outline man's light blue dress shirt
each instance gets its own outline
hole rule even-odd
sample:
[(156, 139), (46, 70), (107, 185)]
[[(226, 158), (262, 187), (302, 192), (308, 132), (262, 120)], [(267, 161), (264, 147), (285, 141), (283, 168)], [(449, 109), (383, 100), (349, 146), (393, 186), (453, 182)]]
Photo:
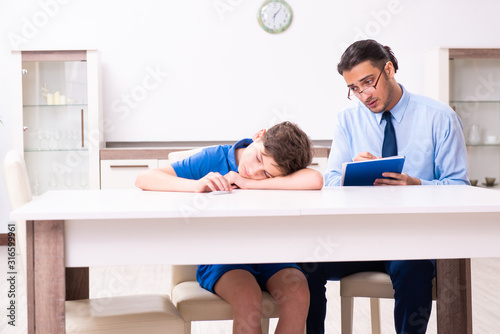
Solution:
[[(466, 147), (461, 122), (458, 116), (449, 106), (426, 97), (409, 93), (402, 85), (403, 95), (391, 112), (393, 125), (395, 129), (398, 149), (398, 155), (406, 156), (403, 172), (420, 179), (422, 185), (437, 184), (469, 184), (467, 167), (468, 165)], [(339, 113), (329, 158), (327, 171), (324, 176), (326, 186), (339, 186), (341, 182), (342, 163), (352, 161), (357, 154), (366, 151), (378, 157), (382, 156), (381, 152), (386, 121), (382, 119), (382, 112), (375, 114), (359, 101), (355, 105)]]

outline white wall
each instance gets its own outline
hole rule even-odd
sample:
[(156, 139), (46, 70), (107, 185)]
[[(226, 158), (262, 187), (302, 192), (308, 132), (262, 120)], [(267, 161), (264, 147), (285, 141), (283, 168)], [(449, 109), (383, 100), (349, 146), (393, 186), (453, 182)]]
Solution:
[[(104, 117), (108, 125), (104, 135), (106, 141), (155, 141), (234, 140), (244, 137), (284, 119), (295, 121), (314, 139), (331, 139), (336, 113), (348, 104), (345, 83), (335, 70), (340, 56), (349, 44), (358, 39), (373, 38), (392, 47), (400, 63), (397, 79), (414, 93), (424, 93), (423, 67), (425, 50), (436, 47), (500, 47), (500, 30), (494, 26), (500, 12), (500, 3), (496, 0), (471, 1), (461, 0), (421, 1), (391, 0), (375, 1), (287, 0), (294, 12), (294, 19), (288, 31), (278, 35), (267, 34), (259, 26), (255, 16), (263, 0), (118, 1), (76, 0), (26, 0), (22, 1), (0, 1), (0, 116), (4, 123), (0, 128), (0, 159), (12, 146), (10, 72), (10, 49), (68, 49), (97, 48), (102, 51)], [(9, 211), (2, 179), (0, 185), (0, 233), (5, 230)]]

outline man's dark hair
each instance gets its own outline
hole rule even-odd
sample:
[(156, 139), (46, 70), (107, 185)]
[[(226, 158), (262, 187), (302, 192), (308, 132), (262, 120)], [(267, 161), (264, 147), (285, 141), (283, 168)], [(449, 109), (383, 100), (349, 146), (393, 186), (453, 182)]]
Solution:
[(293, 123), (286, 121), (273, 126), (268, 129), (262, 138), (263, 144), (266, 151), (265, 154), (271, 157), (275, 160), (277, 167), (283, 174), (283, 176), (291, 174), (310, 165), (312, 161), (313, 153), (311, 142), (306, 133)]
[(391, 60), (396, 73), (398, 69), (398, 63), (396, 58), (390, 47), (382, 45), (374, 40), (369, 39), (358, 41), (352, 44), (345, 50), (337, 67), (338, 73), (342, 76), (344, 71), (349, 71), (354, 67), (363, 62), (370, 61), (373, 66), (377, 68), (382, 69), (387, 62)]

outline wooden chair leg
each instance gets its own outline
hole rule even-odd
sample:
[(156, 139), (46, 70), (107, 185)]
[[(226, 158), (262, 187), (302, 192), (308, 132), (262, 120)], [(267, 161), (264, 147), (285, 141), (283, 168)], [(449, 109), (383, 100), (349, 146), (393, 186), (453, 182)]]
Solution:
[(372, 334), (381, 334), (381, 327), (380, 308), (380, 302), (379, 298), (370, 298), (371, 321)]
[(353, 328), (353, 297), (341, 297), (341, 333), (344, 334), (352, 334)]

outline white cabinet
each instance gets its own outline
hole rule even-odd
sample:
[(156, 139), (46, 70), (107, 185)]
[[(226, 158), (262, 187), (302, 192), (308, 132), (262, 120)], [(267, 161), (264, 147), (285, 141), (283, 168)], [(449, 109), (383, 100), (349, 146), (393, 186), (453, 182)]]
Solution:
[(50, 189), (99, 189), (99, 151), (103, 143), (101, 120), (101, 104), (99, 90), (100, 71), (99, 62), (99, 53), (95, 50), (74, 50), (70, 51), (12, 51), (12, 65), (14, 125), (14, 148), (24, 155), (34, 195), (38, 195)]
[(128, 159), (124, 160), (101, 160), (101, 189), (135, 189), (135, 180), (140, 173), (149, 169), (158, 168), (159, 166), (157, 159)]
[(500, 49), (438, 49), (429, 52), (426, 69), (427, 73), (426, 77), (428, 90), (426, 94), (450, 105), (457, 113), (462, 121), (469, 161), (469, 172), (471, 180), (478, 180), (478, 185), (483, 185), (486, 177), (493, 177), (500, 180)]

